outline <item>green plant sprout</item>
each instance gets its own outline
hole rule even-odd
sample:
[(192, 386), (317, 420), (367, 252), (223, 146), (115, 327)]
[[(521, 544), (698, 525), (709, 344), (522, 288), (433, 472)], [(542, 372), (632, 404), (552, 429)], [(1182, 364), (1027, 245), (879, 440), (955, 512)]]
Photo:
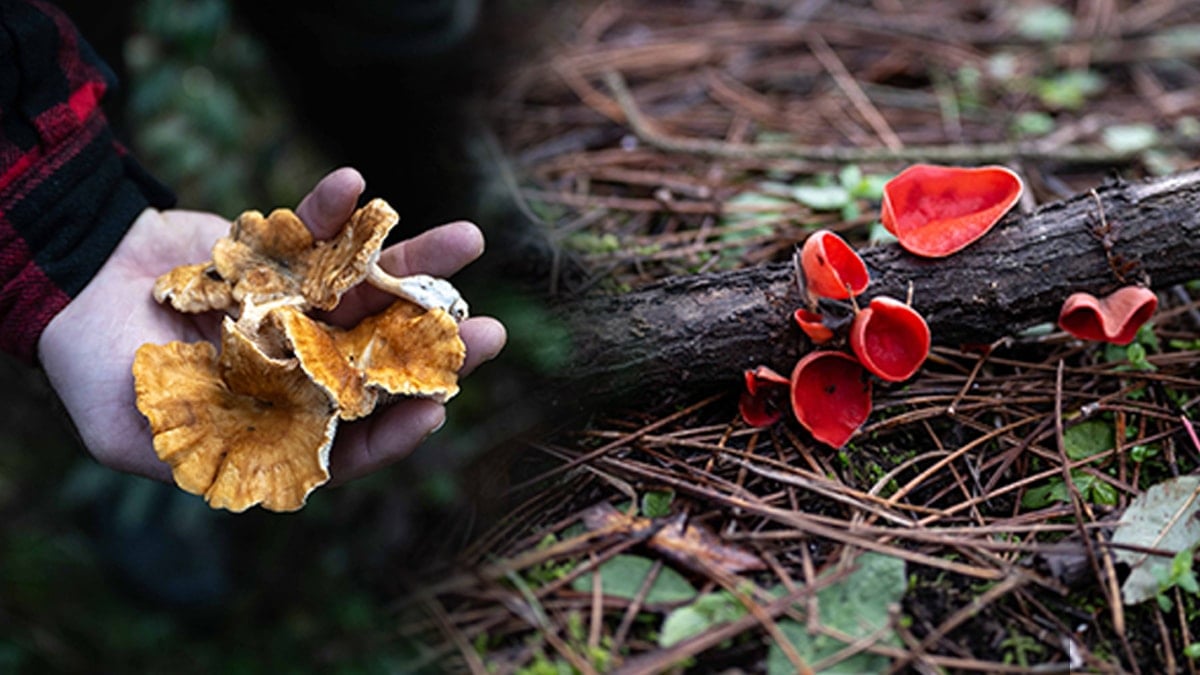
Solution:
[(1158, 590), (1156, 597), (1159, 607), (1164, 611), (1171, 611), (1173, 603), (1167, 594), (1170, 589), (1177, 587), (1184, 592), (1194, 595), (1200, 595), (1200, 585), (1193, 568), (1193, 560), (1195, 552), (1195, 547), (1179, 551), (1172, 559), (1170, 567), (1157, 570)]

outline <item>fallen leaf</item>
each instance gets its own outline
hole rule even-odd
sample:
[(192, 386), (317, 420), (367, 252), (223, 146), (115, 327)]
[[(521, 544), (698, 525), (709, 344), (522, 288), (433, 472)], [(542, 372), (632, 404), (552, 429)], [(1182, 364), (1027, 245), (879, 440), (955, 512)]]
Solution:
[(1181, 476), (1152, 486), (1130, 503), (1117, 526), (1112, 539), (1114, 545), (1157, 549), (1166, 552), (1167, 556), (1158, 556), (1124, 548), (1116, 548), (1116, 559), (1130, 566), (1131, 572), (1122, 586), (1122, 600), (1127, 605), (1133, 605), (1158, 596), (1158, 576), (1169, 574), (1173, 555), (1182, 550), (1190, 550), (1200, 544), (1200, 476)]
[[(816, 601), (819, 624), (856, 639), (877, 635), (875, 642), (899, 646), (899, 640), (890, 628), (889, 606), (901, 601), (908, 586), (903, 559), (873, 552), (865, 552), (856, 559), (856, 569), (848, 575), (817, 592)], [(810, 633), (804, 624), (791, 620), (781, 620), (777, 625), (804, 661), (809, 664), (815, 664), (846, 648), (847, 643), (819, 632)], [(816, 672), (824, 674), (886, 673), (890, 662), (887, 656), (861, 651)], [(794, 667), (778, 645), (772, 641), (768, 655), (767, 667), (769, 675), (794, 674)]]
[[(653, 561), (645, 557), (630, 555), (618, 555), (600, 564), (598, 570), (600, 575), (602, 594), (632, 600), (636, 598), (648, 574), (653, 566)], [(643, 602), (648, 605), (678, 603), (693, 599), (697, 594), (696, 589), (677, 572), (669, 567), (662, 565)], [(572, 589), (585, 593), (592, 593), (593, 576), (590, 572), (581, 575), (572, 581)]]
[(660, 647), (668, 647), (700, 634), (718, 625), (734, 621), (746, 614), (746, 607), (727, 591), (721, 591), (701, 595), (690, 604), (674, 609), (663, 622), (660, 632), (659, 643)]

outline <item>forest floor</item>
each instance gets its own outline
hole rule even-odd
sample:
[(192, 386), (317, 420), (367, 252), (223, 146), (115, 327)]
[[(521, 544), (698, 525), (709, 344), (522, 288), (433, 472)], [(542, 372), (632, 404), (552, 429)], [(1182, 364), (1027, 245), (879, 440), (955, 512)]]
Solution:
[[(1130, 589), (1149, 571), (1130, 552), (1123, 520), (1173, 489), (1182, 491), (1165, 513), (1193, 519), (1200, 451), (1192, 421), (1200, 395), (1200, 289), (1193, 283), (1165, 291), (1155, 320), (1127, 347), (1082, 343), (1049, 324), (975, 351), (939, 344), (917, 376), (898, 385), (876, 384), (874, 413), (854, 437), (836, 451), (814, 441), (791, 417), (766, 428), (747, 427), (738, 414), (740, 373), (730, 373), (729, 389), (659, 397), (635, 392), (636, 409), (618, 405), (596, 412), (583, 424), (532, 440), (511, 451), (502, 520), (482, 534), (413, 598), (403, 634), (428, 640), (427, 661), (477, 673), (638, 672), (1197, 672), (1200, 663), (1200, 598), (1191, 565), (1200, 541), (1193, 534), (1168, 547), (1162, 532), (1139, 543), (1167, 562), (1140, 597)], [(1093, 189), (1114, 177), (1132, 180), (1193, 168), (1200, 110), (1200, 11), (1180, 3), (624, 2), (569, 3), (544, 22), (548, 40), (497, 86), (488, 108), (509, 165), (496, 182), (513, 197), (522, 216), (557, 246), (546, 290), (562, 301), (574, 293), (622, 292), (669, 278), (787, 260), (815, 229), (833, 229), (856, 246), (894, 245), (878, 223), (881, 184), (936, 151), (962, 165), (1004, 164), (1022, 176), (1022, 211)]]
[[(814, 230), (833, 229), (857, 247), (894, 245), (878, 223), (881, 184), (937, 147), (965, 165), (1004, 164), (1024, 180), (1023, 212), (1117, 179), (1131, 181), (1195, 168), (1200, 136), (1200, 5), (1166, 0), (1002, 3), (968, 2), (711, 0), (581, 1), (506, 4), (484, 31), (506, 45), (477, 104), (488, 129), (471, 146), (488, 170), (477, 203), (463, 210), (488, 232), (490, 256), (503, 256), (504, 241), (537, 241), (541, 257), (514, 261), (537, 281), (529, 296), (485, 293), (493, 279), (467, 282), (473, 306), (503, 319), (511, 332), (506, 354), (471, 379), (445, 428), (407, 462), (347, 488), (316, 492), (300, 516), (214, 514), (187, 494), (101, 469), (83, 456), (40, 373), (3, 360), (0, 373), (11, 393), (0, 417), (0, 671), (347, 672), (595, 673), (1014, 672), (1190, 673), (1200, 672), (1200, 590), (1193, 567), (1200, 536), (1194, 532), (1200, 447), (1193, 424), (1200, 395), (1200, 284), (1164, 289), (1154, 320), (1124, 348), (1076, 341), (1049, 324), (973, 351), (937, 342), (923, 370), (902, 384), (875, 383), (874, 412), (842, 449), (818, 444), (790, 415), (769, 428), (749, 428), (738, 414), (741, 372), (724, 389), (636, 395), (569, 420), (499, 405), (529, 392), (518, 373), (552, 374), (569, 362), (569, 326), (556, 326), (544, 306), (592, 293), (619, 293), (670, 278), (785, 262)], [(264, 57), (236, 27), (223, 0), (196, 2), (183, 15), (168, 1), (146, 0), (140, 31), (127, 42), (135, 151), (190, 204), (226, 213), (295, 201), (326, 166), (275, 94)], [(1150, 503), (1171, 532), (1133, 532), (1121, 519)], [(744, 151), (768, 143), (787, 153)]]

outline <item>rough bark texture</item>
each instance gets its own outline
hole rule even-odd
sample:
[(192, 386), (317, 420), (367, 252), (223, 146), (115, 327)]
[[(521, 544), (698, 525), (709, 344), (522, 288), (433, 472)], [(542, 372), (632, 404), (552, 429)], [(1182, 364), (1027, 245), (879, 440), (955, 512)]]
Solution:
[[(790, 317), (801, 302), (792, 265), (784, 263), (726, 272), (673, 278), (624, 295), (588, 297), (562, 306), (561, 315), (574, 330), (575, 354), (571, 380), (586, 382), (592, 394), (602, 395), (712, 385), (736, 380), (743, 369), (765, 363), (785, 372), (808, 346)], [(861, 250), (873, 278), (860, 303), (878, 294), (904, 299), (912, 283), (914, 305), (929, 322), (935, 344), (986, 343), (1038, 323), (1056, 320), (1061, 303), (1072, 292), (1106, 293), (1121, 285), (1098, 233), (1101, 222), (1097, 200), (1090, 192), (1046, 205), (1027, 215), (1011, 214), (980, 241), (951, 257), (921, 260), (893, 244)], [(1138, 265), (1126, 277), (1149, 280), (1155, 290), (1200, 277), (1200, 170), (1144, 182), (1116, 182), (1097, 189), (1110, 230), (1111, 253)]]

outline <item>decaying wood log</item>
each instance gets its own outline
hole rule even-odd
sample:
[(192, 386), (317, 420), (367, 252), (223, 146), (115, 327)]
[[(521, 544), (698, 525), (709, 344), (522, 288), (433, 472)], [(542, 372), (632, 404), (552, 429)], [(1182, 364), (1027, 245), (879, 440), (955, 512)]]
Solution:
[[(1123, 285), (1118, 273), (1131, 280), (1147, 279), (1156, 290), (1200, 277), (1200, 174), (1200, 170), (1142, 182), (1114, 182), (1063, 201), (1046, 204), (1028, 215), (1011, 214), (990, 233), (960, 253), (941, 259), (920, 259), (891, 244), (861, 250), (873, 280), (860, 302), (879, 294), (904, 299), (911, 283), (914, 306), (927, 318), (936, 344), (986, 343), (1036, 324), (1055, 320), (1063, 300), (1075, 290), (1101, 294)], [(569, 378), (597, 395), (717, 385), (736, 381), (743, 369), (766, 363), (785, 373), (808, 346), (790, 317), (801, 301), (792, 264), (780, 263), (733, 271), (672, 278), (630, 293), (591, 297), (562, 304), (560, 314), (573, 331), (575, 356)], [(1128, 273), (1121, 270), (1121, 262), (1136, 263)], [(1109, 232), (1102, 232), (1101, 204)]]

